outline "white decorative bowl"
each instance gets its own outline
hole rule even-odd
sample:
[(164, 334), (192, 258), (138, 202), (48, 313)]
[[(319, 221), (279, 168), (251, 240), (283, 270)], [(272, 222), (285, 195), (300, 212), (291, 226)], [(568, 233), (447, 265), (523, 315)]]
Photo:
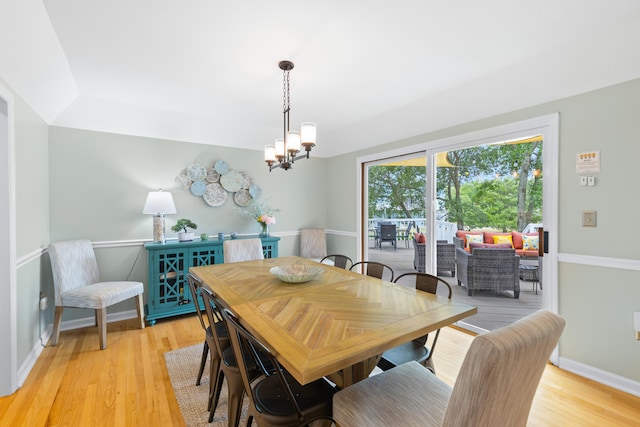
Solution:
[(292, 265), (287, 265), (272, 267), (270, 270), (271, 273), (279, 277), (283, 281), (289, 283), (302, 283), (310, 281), (314, 279), (325, 270), (317, 266), (302, 264), (290, 264)]

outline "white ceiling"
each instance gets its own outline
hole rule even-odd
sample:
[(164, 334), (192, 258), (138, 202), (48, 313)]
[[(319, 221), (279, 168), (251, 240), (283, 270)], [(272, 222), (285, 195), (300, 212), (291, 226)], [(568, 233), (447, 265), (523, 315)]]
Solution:
[(291, 75), (292, 126), (310, 120), (318, 123), (318, 145), (313, 154), (326, 157), (443, 128), (583, 92), (640, 77), (640, 3), (636, 0), (466, 0), (448, 1), (422, 0), (282, 1), (247, 0), (236, 2), (205, 0), (0, 0), (0, 75), (48, 124), (77, 128), (260, 150), (282, 133), (282, 73), (276, 65), (284, 58), (296, 63)]

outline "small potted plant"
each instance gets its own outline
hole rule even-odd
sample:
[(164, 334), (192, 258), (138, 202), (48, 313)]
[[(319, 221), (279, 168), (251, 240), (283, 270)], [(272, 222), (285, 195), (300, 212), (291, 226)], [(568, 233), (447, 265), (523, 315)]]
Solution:
[(187, 229), (196, 230), (198, 226), (189, 219), (179, 219), (176, 224), (171, 227), (171, 230), (178, 233), (178, 240), (181, 242), (192, 241), (194, 238), (194, 231), (189, 231)]

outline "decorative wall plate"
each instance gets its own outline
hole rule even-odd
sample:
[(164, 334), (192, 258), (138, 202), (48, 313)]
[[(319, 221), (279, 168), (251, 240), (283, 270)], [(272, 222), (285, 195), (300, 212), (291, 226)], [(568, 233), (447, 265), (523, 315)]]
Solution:
[(196, 196), (203, 196), (207, 190), (207, 186), (204, 181), (196, 181), (191, 184), (191, 188), (190, 189), (192, 194)]
[(261, 187), (256, 184), (252, 184), (249, 188), (249, 192), (251, 196), (255, 199), (260, 197), (261, 193)]
[(235, 192), (241, 189), (243, 184), (244, 180), (243, 176), (238, 172), (233, 170), (229, 170), (226, 174), (222, 174), (220, 178), (220, 183), (223, 187), (223, 188), (229, 192)]
[(215, 163), (214, 168), (220, 175), (224, 175), (225, 174), (229, 171), (229, 167), (226, 161), (222, 160), (219, 160)]
[(184, 169), (181, 174), (176, 177), (176, 181), (182, 188), (186, 190), (190, 188), (192, 181), (187, 177), (186, 172)]
[(240, 189), (240, 190), (234, 193), (234, 200), (237, 205), (241, 207), (248, 207), (251, 202), (252, 198), (247, 189)]
[(253, 179), (248, 173), (242, 172), (241, 171), (241, 175), (242, 175), (244, 179), (242, 187), (243, 189), (247, 189), (248, 190), (253, 183)]
[(215, 169), (208, 169), (207, 172), (206, 178), (205, 178), (207, 182), (211, 183), (218, 182), (220, 175)]
[(227, 193), (222, 186), (218, 183), (207, 184), (205, 194), (202, 196), (207, 204), (214, 207), (222, 205), (226, 201), (227, 197)]
[(186, 169), (186, 173), (187, 177), (193, 181), (203, 181), (207, 175), (206, 168), (198, 163), (191, 163)]

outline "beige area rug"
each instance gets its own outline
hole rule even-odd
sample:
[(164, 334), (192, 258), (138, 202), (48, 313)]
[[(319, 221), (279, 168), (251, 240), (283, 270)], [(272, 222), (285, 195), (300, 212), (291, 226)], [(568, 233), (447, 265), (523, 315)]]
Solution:
[[(226, 380), (223, 385), (220, 398), (214, 416), (213, 423), (208, 423), (209, 412), (207, 411), (209, 384), (209, 358), (200, 385), (195, 385), (196, 379), (201, 357), (203, 344), (201, 343), (196, 345), (171, 351), (164, 354), (168, 371), (175, 395), (185, 423), (189, 427), (203, 426), (212, 427), (228, 427), (227, 408), (228, 398)], [(248, 408), (246, 396), (243, 403), (243, 411), (240, 425), (246, 424), (246, 416)]]

